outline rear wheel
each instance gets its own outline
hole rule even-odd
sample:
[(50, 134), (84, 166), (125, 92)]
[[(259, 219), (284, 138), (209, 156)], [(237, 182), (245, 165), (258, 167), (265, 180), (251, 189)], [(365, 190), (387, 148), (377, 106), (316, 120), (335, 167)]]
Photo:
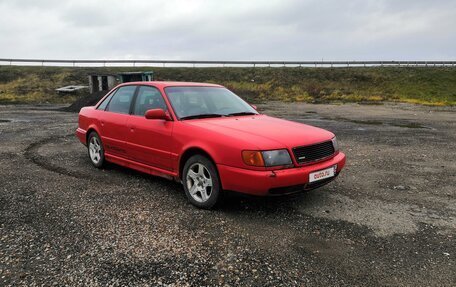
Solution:
[(99, 136), (96, 132), (93, 132), (89, 134), (88, 141), (88, 151), (89, 157), (92, 163), (95, 167), (100, 168), (104, 165), (105, 160), (104, 153), (104, 149), (101, 140)]
[(188, 199), (195, 206), (206, 209), (210, 209), (214, 207), (220, 199), (222, 192), (217, 170), (214, 164), (207, 157), (200, 155), (195, 155), (189, 158), (185, 164), (182, 178), (185, 192)]

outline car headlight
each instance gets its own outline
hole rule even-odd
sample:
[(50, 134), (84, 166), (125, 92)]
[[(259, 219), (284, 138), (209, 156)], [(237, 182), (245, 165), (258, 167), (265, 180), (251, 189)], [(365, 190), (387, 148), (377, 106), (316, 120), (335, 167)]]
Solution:
[(256, 166), (264, 166), (268, 167), (279, 166), (291, 165), (292, 161), (288, 151), (285, 149), (279, 149), (281, 150), (259, 151), (243, 151), (242, 156), (244, 161), (247, 165)]
[(336, 137), (333, 137), (332, 140), (333, 145), (335, 152), (339, 151), (339, 147)]
[(266, 166), (274, 166), (289, 165), (292, 163), (291, 158), (287, 150), (285, 149), (280, 149), (282, 150), (263, 151), (262, 153), (265, 165)]

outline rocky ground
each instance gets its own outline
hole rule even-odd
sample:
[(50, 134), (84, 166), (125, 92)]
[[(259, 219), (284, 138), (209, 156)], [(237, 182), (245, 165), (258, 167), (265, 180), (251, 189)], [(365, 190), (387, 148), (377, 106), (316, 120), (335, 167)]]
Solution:
[(337, 180), (322, 188), (297, 196), (282, 198), (253, 198), (231, 194), (218, 210), (210, 211), (199, 210), (187, 203), (180, 184), (111, 165), (102, 170), (92, 168), (86, 150), (73, 135), (77, 124), (77, 114), (56, 111), (55, 107), (0, 106), (0, 286), (78, 285), (99, 286), (150, 286), (163, 285), (174, 286), (229, 285), (258, 286), (454, 286), (456, 279), (456, 108), (433, 108), (401, 104), (369, 105), (322, 105), (270, 103), (259, 107), (264, 113), (329, 129), (337, 134), (341, 148), (347, 155), (347, 166)]

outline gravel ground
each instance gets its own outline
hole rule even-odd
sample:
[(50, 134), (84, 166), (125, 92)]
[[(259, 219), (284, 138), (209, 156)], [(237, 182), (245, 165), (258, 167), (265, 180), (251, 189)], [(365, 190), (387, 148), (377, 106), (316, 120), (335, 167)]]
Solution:
[(265, 113), (325, 128), (337, 133), (341, 147), (347, 154), (347, 166), (337, 180), (322, 188), (297, 196), (281, 198), (254, 198), (231, 194), (217, 211), (201, 211), (188, 204), (180, 184), (112, 165), (100, 171), (91, 166), (85, 149), (73, 135), (77, 122), (76, 114), (56, 111), (56, 107), (0, 106), (0, 286), (82, 285), (89, 286), (196, 286), (207, 285), (280, 286), (454, 286), (456, 281), (456, 108), (432, 108), (402, 104), (368, 105), (318, 105), (272, 103), (259, 106)]

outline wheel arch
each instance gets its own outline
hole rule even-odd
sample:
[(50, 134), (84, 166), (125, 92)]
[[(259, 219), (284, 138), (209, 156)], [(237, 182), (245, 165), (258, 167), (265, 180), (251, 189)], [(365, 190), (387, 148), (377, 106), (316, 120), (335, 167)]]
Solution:
[(217, 168), (216, 162), (209, 152), (208, 152), (204, 149), (200, 147), (188, 147), (183, 153), (180, 157), (179, 162), (178, 178), (182, 179), (183, 171), (185, 164), (189, 158), (190, 158), (195, 155), (202, 155), (206, 157), (214, 164), (215, 168)]
[(89, 136), (92, 132), (96, 132), (100, 138), (101, 140), (101, 136), (99, 132), (96, 127), (92, 126), (90, 127), (89, 127), (86, 133), (86, 142), (88, 145)]

